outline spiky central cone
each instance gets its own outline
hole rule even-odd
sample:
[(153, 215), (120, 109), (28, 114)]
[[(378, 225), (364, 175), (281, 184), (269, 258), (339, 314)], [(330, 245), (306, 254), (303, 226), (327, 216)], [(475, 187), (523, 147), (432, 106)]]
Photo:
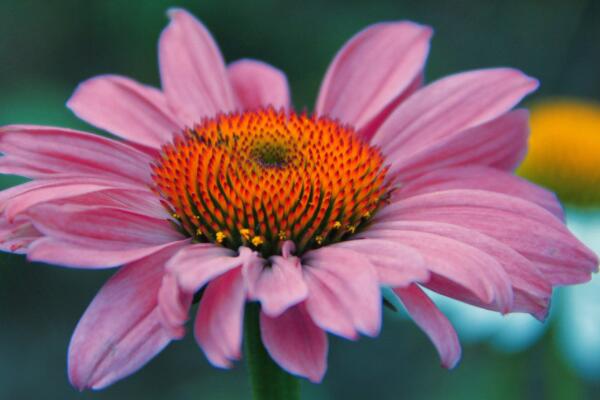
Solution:
[(291, 239), (296, 245), (297, 253), (342, 240), (364, 227), (389, 194), (383, 159), (379, 151), (360, 140), (351, 128), (342, 126), (329, 119), (296, 114), (292, 112), (264, 109), (256, 111), (223, 115), (204, 121), (192, 129), (186, 130), (171, 143), (163, 146), (161, 158), (153, 166), (155, 189), (182, 231), (197, 241), (212, 242), (237, 250), (241, 245), (251, 246), (266, 257), (278, 253), (283, 242)]

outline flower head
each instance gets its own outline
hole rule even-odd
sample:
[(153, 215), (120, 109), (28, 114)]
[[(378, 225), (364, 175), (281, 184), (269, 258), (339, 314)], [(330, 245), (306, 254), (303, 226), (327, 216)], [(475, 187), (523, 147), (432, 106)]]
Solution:
[(352, 129), (322, 117), (318, 118), (281, 110), (261, 109), (225, 115), (205, 121), (176, 138), (174, 143), (165, 145), (154, 169), (154, 181), (159, 195), (165, 200), (167, 209), (184, 232), (198, 241), (218, 243), (235, 251), (241, 246), (253, 247), (265, 258), (280, 253), (282, 244), (288, 239), (297, 245), (297, 253), (343, 240), (367, 224), (370, 218), (383, 203), (389, 194), (382, 157), (379, 151), (361, 140)]
[(597, 206), (600, 202), (600, 175), (597, 165), (597, 158), (600, 153), (600, 105), (596, 103), (564, 98), (564, 99), (547, 100), (535, 105), (531, 120), (532, 134), (529, 140), (529, 153), (519, 169), (520, 174), (556, 192), (562, 200), (572, 205), (587, 206)]
[(378, 23), (361, 32), (342, 48), (325, 74), (313, 116), (294, 113), (283, 73), (259, 61), (243, 60), (226, 66), (212, 38), (203, 26), (185, 11), (175, 9), (158, 45), (162, 91), (119, 76), (101, 76), (82, 83), (67, 104), (79, 117), (122, 138), (115, 140), (61, 128), (11, 125), (0, 129), (0, 172), (28, 176), (32, 181), (0, 193), (0, 247), (25, 254), (32, 260), (79, 268), (122, 267), (100, 291), (76, 327), (69, 350), (69, 377), (76, 387), (102, 388), (138, 369), (174, 339), (183, 336), (193, 298), (200, 301), (193, 332), (211, 364), (225, 368), (240, 357), (245, 302), (260, 301), (261, 338), (272, 359), (289, 372), (320, 382), (326, 370), (327, 332), (351, 339), (378, 335), (381, 325), (381, 286), (391, 287), (419, 326), (432, 338), (445, 367), (454, 367), (461, 355), (455, 330), (420, 287), (485, 308), (504, 312), (521, 311), (545, 318), (553, 286), (587, 281), (597, 266), (596, 256), (576, 240), (563, 225), (561, 208), (554, 195), (510, 174), (523, 157), (528, 132), (526, 110), (509, 111), (538, 83), (518, 71), (505, 68), (472, 71), (450, 76), (423, 87), (423, 69), (432, 29), (409, 22)]

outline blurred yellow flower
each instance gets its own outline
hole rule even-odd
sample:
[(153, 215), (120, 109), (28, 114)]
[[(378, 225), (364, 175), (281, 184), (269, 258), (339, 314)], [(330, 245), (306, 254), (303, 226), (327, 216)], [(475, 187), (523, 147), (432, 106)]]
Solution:
[(563, 202), (581, 206), (600, 206), (600, 103), (574, 99), (558, 99), (545, 101), (531, 108), (531, 135), (529, 141), (529, 150), (525, 160), (518, 170), (519, 174), (556, 192)]

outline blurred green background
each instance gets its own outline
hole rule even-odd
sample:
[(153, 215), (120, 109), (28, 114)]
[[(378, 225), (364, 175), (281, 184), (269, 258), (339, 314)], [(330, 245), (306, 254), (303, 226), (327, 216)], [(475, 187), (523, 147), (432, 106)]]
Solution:
[[(0, 0), (0, 125), (12, 123), (50, 124), (92, 130), (69, 113), (63, 105), (79, 81), (98, 74), (119, 73), (152, 85), (159, 85), (156, 55), (157, 38), (167, 22), (165, 11), (171, 6), (183, 6), (199, 17), (214, 34), (228, 62), (245, 56), (265, 60), (287, 72), (296, 108), (312, 107), (321, 79), (330, 60), (346, 39), (367, 25), (382, 20), (408, 19), (434, 26), (435, 33), (427, 69), (428, 80), (466, 69), (495, 66), (514, 66), (541, 80), (542, 87), (531, 99), (560, 95), (580, 96), (600, 100), (600, 1), (513, 0), (500, 2), (466, 1), (295, 1), (146, 1), (34, 1)], [(66, 374), (66, 352), (71, 332), (94, 294), (113, 271), (81, 271), (28, 263), (20, 256), (0, 254), (0, 399), (245, 399), (250, 394), (243, 362), (230, 372), (211, 368), (191, 337), (175, 343), (137, 374), (103, 391), (79, 393), (69, 385)], [(433, 347), (412, 322), (387, 312), (383, 333), (377, 340), (361, 339), (357, 344), (332, 338), (328, 372), (322, 386), (304, 385), (305, 399), (517, 399), (559, 399), (598, 398), (600, 381), (580, 379), (565, 363), (557, 349), (551, 327), (537, 344), (520, 354), (503, 354), (486, 345), (465, 345), (463, 359), (458, 368), (450, 372), (441, 368)], [(12, 177), (0, 177), (0, 188), (18, 182)]]

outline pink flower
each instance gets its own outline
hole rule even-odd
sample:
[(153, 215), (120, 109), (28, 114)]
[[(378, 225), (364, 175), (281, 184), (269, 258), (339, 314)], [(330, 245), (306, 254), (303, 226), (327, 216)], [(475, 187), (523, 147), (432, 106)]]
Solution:
[(434, 342), (444, 366), (452, 368), (460, 358), (460, 347), (454, 329), (420, 287), (498, 312), (527, 312), (542, 320), (546, 316), (553, 286), (586, 282), (599, 263), (595, 255), (573, 237), (563, 224), (562, 208), (553, 194), (510, 174), (525, 154), (528, 131), (526, 110), (510, 110), (538, 84), (517, 70), (503, 68), (471, 71), (449, 76), (422, 87), (424, 66), (432, 29), (411, 22), (378, 23), (357, 34), (340, 50), (325, 75), (313, 117), (293, 113), (284, 73), (260, 61), (242, 60), (226, 66), (209, 32), (187, 12), (175, 9), (158, 43), (162, 91), (119, 76), (100, 76), (82, 83), (67, 104), (83, 120), (120, 137), (120, 141), (62, 128), (31, 126), (8, 126), (0, 129), (0, 172), (28, 177), (31, 181), (0, 193), (0, 245), (3, 250), (25, 254), (31, 260), (78, 268), (122, 267), (98, 293), (79, 323), (71, 340), (68, 359), (70, 380), (77, 388), (102, 388), (136, 371), (174, 339), (181, 338), (194, 296), (201, 297), (194, 327), (195, 337), (213, 366), (228, 367), (240, 357), (245, 302), (260, 301), (262, 340), (271, 357), (284, 369), (318, 383), (326, 372), (327, 332), (354, 340), (361, 334), (377, 337), (381, 326), (381, 286), (392, 288), (414, 320)]

